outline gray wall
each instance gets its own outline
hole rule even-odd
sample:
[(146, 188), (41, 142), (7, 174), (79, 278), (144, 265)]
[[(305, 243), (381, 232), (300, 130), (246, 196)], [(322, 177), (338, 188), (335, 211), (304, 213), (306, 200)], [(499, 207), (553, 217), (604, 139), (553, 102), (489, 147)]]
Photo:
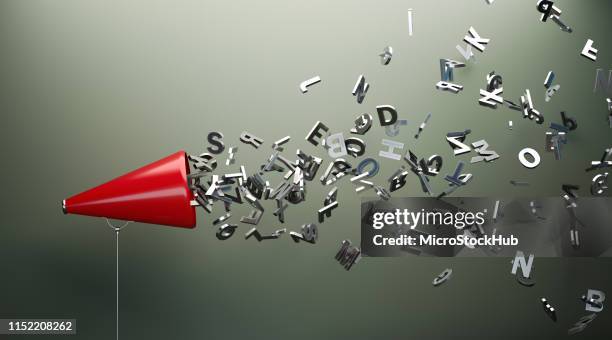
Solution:
[[(79, 339), (108, 339), (114, 336), (115, 261), (114, 236), (102, 219), (61, 215), (59, 200), (180, 149), (194, 154), (205, 150), (208, 131), (223, 131), (227, 146), (240, 146), (236, 161), (251, 170), (267, 159), (272, 141), (287, 135), (293, 136), (286, 155), (293, 156), (296, 147), (324, 157), (323, 150), (308, 145), (303, 137), (318, 119), (335, 131), (348, 132), (355, 117), (382, 104), (394, 105), (409, 124), (396, 139), (424, 158), (436, 152), (445, 158), (444, 175), (460, 160), (468, 162), (472, 154), (454, 157), (443, 136), (450, 131), (472, 129), (469, 142), (484, 138), (501, 157), (492, 163), (467, 165), (475, 179), (455, 195), (476, 196), (558, 196), (562, 182), (582, 185), (579, 195), (587, 195), (591, 174), (583, 171), (612, 141), (603, 94), (592, 93), (595, 68), (611, 69), (612, 47), (609, 36), (610, 1), (558, 1), (563, 20), (575, 29), (571, 34), (560, 31), (553, 22), (541, 23), (533, 1), (496, 0), (491, 6), (484, 1), (175, 1), (2, 1), (0, 5), (0, 92), (2, 163), (0, 254), (2, 261), (0, 317), (77, 317)], [(212, 217), (199, 212), (199, 228), (187, 230), (132, 224), (121, 235), (121, 337), (128, 339), (202, 338), (219, 339), (448, 338), (458, 336), (564, 338), (571, 325), (587, 312), (577, 298), (589, 288), (612, 292), (611, 259), (535, 259), (536, 287), (522, 288), (510, 274), (510, 258), (419, 258), (365, 259), (347, 273), (332, 258), (344, 238), (359, 242), (359, 197), (345, 178), (339, 188), (340, 206), (321, 228), (317, 245), (295, 244), (288, 238), (260, 243), (241, 237), (250, 227), (241, 224), (236, 235), (223, 243), (215, 239), (211, 220), (223, 212), (219, 206)], [(493, 110), (477, 105), (478, 93), (491, 69), (503, 75), (505, 95), (516, 102), (525, 88), (531, 89), (536, 107), (546, 116), (546, 126), (538, 125), (505, 108)], [(439, 77), (438, 58), (462, 59), (455, 49), (471, 25), (491, 41), (484, 53), (475, 52), (479, 63), (456, 71), (455, 78), (466, 88), (458, 95), (434, 90)], [(550, 120), (559, 122), (560, 109), (577, 118), (579, 129), (571, 133), (560, 162), (544, 151), (544, 133)], [(328, 188), (314, 182), (308, 186), (308, 202), (288, 208), (286, 227), (294, 231), (303, 223), (314, 222)], [(535, 170), (523, 169), (515, 155), (526, 145), (539, 150), (543, 163)], [(579, 336), (611, 336), (608, 308)], [(543, 80), (548, 70), (555, 70), (561, 89), (549, 103), (544, 102)], [(365, 137), (368, 155), (376, 157), (385, 131), (376, 124)], [(357, 104), (350, 92), (359, 73), (372, 85), (363, 104)], [(239, 143), (238, 136), (245, 129), (265, 139), (266, 145), (257, 150)], [(578, 55), (588, 37), (594, 40), (600, 56), (594, 63)], [(558, 310), (559, 322), (549, 321), (538, 301), (544, 295)], [(266, 233), (279, 228), (270, 203), (259, 230)], [(401, 163), (381, 159), (381, 173), (374, 179), (381, 184)], [(446, 267), (453, 268), (452, 280), (434, 289), (430, 281)], [(318, 74), (323, 80), (302, 96), (297, 84)], [(381, 66), (378, 55), (387, 44), (396, 50), (390, 65)], [(397, 196), (422, 196), (416, 177)], [(433, 115), (418, 141), (412, 137), (427, 112)], [(414, 36), (408, 37), (407, 8), (414, 9)], [(530, 187), (512, 187), (509, 179), (530, 181)], [(249, 207), (236, 207), (232, 221), (237, 222)], [(440, 177), (432, 183), (437, 192), (447, 187)], [(514, 130), (507, 130), (507, 120), (514, 120)]]

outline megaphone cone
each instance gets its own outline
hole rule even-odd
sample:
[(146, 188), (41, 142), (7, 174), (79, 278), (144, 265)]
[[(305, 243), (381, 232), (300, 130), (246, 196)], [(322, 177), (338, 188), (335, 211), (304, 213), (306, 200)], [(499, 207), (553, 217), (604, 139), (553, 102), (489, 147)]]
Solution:
[(195, 228), (196, 220), (195, 208), (191, 204), (194, 195), (188, 187), (187, 176), (189, 172), (189, 165), (184, 151), (180, 151), (171, 155), (67, 199), (62, 202), (62, 208), (64, 213), (103, 217), (122, 220), (188, 228)]

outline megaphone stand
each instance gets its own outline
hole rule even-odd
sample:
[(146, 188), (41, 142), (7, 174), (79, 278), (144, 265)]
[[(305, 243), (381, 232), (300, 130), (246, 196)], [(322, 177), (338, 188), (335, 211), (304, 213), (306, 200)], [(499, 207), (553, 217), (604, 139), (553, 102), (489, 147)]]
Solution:
[(120, 227), (115, 227), (108, 219), (138, 222), (193, 229), (196, 225), (196, 216), (195, 207), (191, 203), (194, 199), (194, 195), (190, 186), (188, 177), (190, 168), (190, 164), (185, 151), (179, 151), (166, 157), (76, 195), (62, 201), (62, 210), (64, 214), (76, 214), (107, 218), (107, 224), (116, 234), (116, 295), (117, 314), (116, 322), (117, 328), (116, 336), (118, 340), (119, 308), (119, 232), (131, 222), (127, 222)]
[(119, 329), (119, 232), (124, 229), (127, 225), (131, 223), (130, 221), (125, 222), (121, 227), (117, 227), (112, 224), (108, 218), (106, 220), (107, 224), (111, 229), (115, 231), (116, 239), (115, 237), (116, 243), (116, 340), (120, 339), (118, 335)]

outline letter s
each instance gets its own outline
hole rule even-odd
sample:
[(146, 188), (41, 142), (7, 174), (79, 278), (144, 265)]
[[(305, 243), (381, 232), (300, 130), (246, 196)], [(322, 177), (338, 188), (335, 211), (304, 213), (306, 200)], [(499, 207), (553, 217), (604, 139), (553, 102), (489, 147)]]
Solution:
[(219, 132), (210, 132), (208, 135), (207, 139), (209, 143), (216, 147), (217, 148), (213, 148), (209, 146), (207, 149), (210, 153), (215, 154), (221, 154), (225, 149), (224, 143), (221, 141), (223, 138), (223, 134)]
[(479, 212), (477, 213), (476, 214), (477, 221), (476, 223), (480, 225), (484, 224), (485, 223), (485, 219), (483, 217), (484, 213), (483, 212)]

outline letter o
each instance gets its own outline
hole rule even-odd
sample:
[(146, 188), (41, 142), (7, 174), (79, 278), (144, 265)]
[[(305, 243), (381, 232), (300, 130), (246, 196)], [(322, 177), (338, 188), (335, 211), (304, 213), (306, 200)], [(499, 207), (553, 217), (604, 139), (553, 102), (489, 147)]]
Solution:
[[(541, 162), (540, 156), (537, 151), (531, 148), (524, 148), (519, 152), (518, 156), (519, 160), (524, 167), (531, 169), (536, 167), (540, 164), (540, 160)], [(526, 154), (530, 154), (533, 159), (533, 161), (531, 161), (527, 160), (526, 155)]]

